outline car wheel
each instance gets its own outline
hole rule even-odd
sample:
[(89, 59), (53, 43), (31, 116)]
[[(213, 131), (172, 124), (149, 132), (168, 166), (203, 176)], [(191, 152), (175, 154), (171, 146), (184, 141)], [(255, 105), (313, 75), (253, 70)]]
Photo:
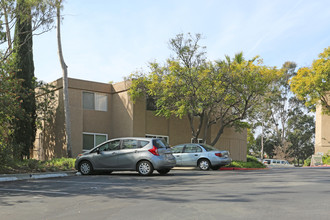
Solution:
[(147, 176), (152, 174), (154, 169), (152, 165), (149, 161), (140, 161), (137, 166), (137, 170), (140, 175)]
[(168, 173), (170, 170), (171, 169), (164, 169), (160, 170), (157, 170), (157, 171), (160, 175), (164, 175)]
[(93, 169), (93, 168), (90, 162), (88, 161), (82, 161), (79, 165), (79, 171), (80, 171), (82, 175), (88, 175), (92, 173)]
[(198, 167), (202, 170), (209, 170), (210, 166), (210, 162), (206, 159), (203, 159), (198, 162)]
[(211, 169), (214, 170), (219, 170), (221, 166), (212, 166)]

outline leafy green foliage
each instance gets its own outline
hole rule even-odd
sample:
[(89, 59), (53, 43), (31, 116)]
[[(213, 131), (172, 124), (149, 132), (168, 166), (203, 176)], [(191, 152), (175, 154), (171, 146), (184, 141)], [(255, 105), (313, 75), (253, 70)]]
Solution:
[(34, 92), (35, 88), (34, 67), (32, 49), (32, 31), (31, 8), (25, 1), (18, 1), (16, 7), (18, 11), (22, 11), (18, 15), (15, 28), (15, 36), (13, 58), (13, 64), (14, 77), (22, 81), (22, 86), (19, 92), (19, 99), (23, 110), (23, 114), (15, 116), (19, 119), (15, 121), (13, 137), (14, 155), (17, 159), (22, 159), (25, 155), (28, 159), (30, 156), (30, 149), (33, 145), (35, 138), (36, 126), (35, 128), (36, 110), (35, 96)]
[(0, 173), (10, 174), (11, 173), (17, 173), (38, 172), (44, 172), (65, 171), (69, 171), (74, 170), (75, 159), (69, 158), (54, 158), (54, 159), (46, 161), (41, 161), (32, 159), (16, 160), (12, 160), (8, 163), (7, 164), (0, 167)]
[(20, 115), (24, 112), (21, 107), (21, 102), (19, 97), (18, 92), (21, 87), (21, 81), (15, 78), (13, 74), (10, 70), (11, 68), (10, 64), (11, 60), (7, 60), (7, 62), (1, 63), (0, 70), (0, 165), (4, 164), (12, 157), (13, 151), (13, 147), (11, 143), (12, 139), (12, 135), (14, 131), (13, 124), (17, 119), (16, 115)]
[(245, 168), (266, 168), (266, 166), (257, 160), (255, 157), (248, 155), (247, 158), (247, 162), (237, 161), (233, 161), (231, 164), (227, 165), (226, 166), (226, 167), (230, 167)]
[(320, 102), (324, 108), (322, 109), (326, 114), (330, 114), (330, 103), (329, 99), (330, 85), (330, 45), (327, 49), (326, 47), (323, 52), (319, 54), (319, 59), (314, 60), (312, 66), (299, 69), (297, 75), (290, 80), (291, 86), (291, 90), (296, 94), (299, 99), (304, 100), (307, 106), (311, 106), (315, 108), (315, 105)]
[(257, 58), (247, 61), (244, 58), (242, 53), (237, 54), (232, 60), (226, 55), (226, 59), (214, 62), (207, 62), (206, 60), (204, 47), (199, 46), (200, 35), (193, 36), (189, 34), (185, 39), (184, 34), (179, 34), (175, 38), (170, 40), (170, 46), (177, 56), (168, 60), (164, 66), (157, 63), (150, 63), (150, 70), (148, 73), (138, 72), (131, 75), (132, 85), (130, 88), (129, 93), (133, 101), (143, 96), (153, 97), (156, 102), (156, 115), (168, 117), (173, 116), (181, 118), (187, 116), (191, 128), (193, 139), (197, 140), (204, 124), (206, 127), (203, 134), (203, 139), (207, 140), (208, 132), (212, 126), (220, 124), (217, 136), (211, 141), (211, 145), (215, 145), (226, 127), (234, 127), (238, 130), (247, 127), (247, 123), (242, 122), (254, 109), (257, 105), (259, 100), (268, 90), (268, 85), (280, 76), (281, 72), (274, 68), (270, 68), (262, 65), (262, 60)]
[[(285, 62), (282, 67), (282, 76), (272, 83), (271, 88), (271, 92), (268, 93), (260, 100), (262, 104), (254, 117), (254, 126), (263, 126), (263, 130), (264, 152), (271, 158), (285, 159), (289, 161), (302, 161), (309, 157), (314, 152), (314, 146), (313, 142), (314, 138), (314, 118), (309, 113), (310, 109), (304, 107), (303, 102), (299, 101), (290, 90), (289, 80), (296, 75), (295, 69), (297, 64), (290, 62)], [(259, 136), (256, 141), (258, 147), (261, 143), (261, 137)]]
[(53, 122), (55, 114), (56, 102), (55, 86), (51, 84), (40, 82), (38, 82), (36, 86), (36, 113), (37, 111), (36, 125), (38, 129), (42, 130)]

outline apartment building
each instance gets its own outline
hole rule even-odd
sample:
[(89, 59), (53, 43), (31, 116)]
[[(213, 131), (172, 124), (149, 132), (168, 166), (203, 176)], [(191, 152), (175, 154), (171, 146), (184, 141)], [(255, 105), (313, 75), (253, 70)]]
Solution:
[[(90, 149), (106, 140), (119, 137), (126, 137), (130, 136), (141, 137), (162, 137), (172, 146), (183, 143), (191, 142), (191, 132), (188, 120), (187, 118), (180, 119), (173, 117), (167, 119), (163, 117), (158, 117), (154, 115), (154, 111), (150, 110), (147, 100), (142, 98), (134, 103), (130, 100), (128, 92), (130, 84), (129, 80), (113, 84), (94, 82), (70, 78), (68, 81), (69, 93), (69, 106), (71, 114), (71, 121), (72, 143), (73, 156), (76, 156), (84, 150)], [(33, 152), (34, 157), (43, 160), (55, 157), (59, 157), (66, 156), (66, 148), (64, 111), (63, 104), (63, 90), (62, 77), (52, 83), (55, 87), (55, 93), (56, 99), (54, 109), (54, 115), (50, 123), (42, 130), (38, 130), (35, 145)], [(224, 150), (229, 150), (233, 159), (236, 160), (246, 161), (247, 147), (247, 135), (246, 130), (240, 133), (236, 132), (234, 128), (227, 128), (224, 132), (215, 147)], [(216, 136), (216, 127), (208, 132), (210, 140)]]
[(315, 127), (315, 154), (325, 154), (330, 153), (330, 115), (329, 115), (322, 113), (321, 109), (321, 105), (318, 105), (316, 109), (316, 115), (315, 120), (316, 118)]

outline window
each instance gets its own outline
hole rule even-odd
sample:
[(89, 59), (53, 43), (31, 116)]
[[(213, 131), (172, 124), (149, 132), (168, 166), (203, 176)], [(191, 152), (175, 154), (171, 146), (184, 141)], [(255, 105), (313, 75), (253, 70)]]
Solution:
[(122, 149), (137, 149), (138, 147), (138, 140), (133, 140), (127, 139), (126, 141), (126, 139), (122, 141)]
[[(197, 143), (202, 144), (204, 143), (203, 139), (199, 138), (197, 139)], [(191, 138), (191, 143), (193, 143), (193, 138)]]
[(150, 134), (146, 134), (145, 137), (148, 138), (158, 138), (163, 139), (168, 145), (169, 143), (169, 136), (157, 135)]
[(184, 153), (193, 153), (202, 152), (202, 149), (199, 147), (193, 144), (188, 144), (185, 146)]
[(120, 148), (120, 140), (113, 140), (115, 141), (108, 142), (100, 146), (99, 149), (101, 151), (106, 151), (119, 150)]
[(206, 144), (199, 144), (207, 151), (215, 151), (220, 150), (210, 145)]
[(157, 139), (154, 139), (156, 140), (153, 140), (153, 147), (154, 145), (157, 149), (164, 148), (168, 148), (168, 147), (167, 143), (163, 140), (159, 139), (161, 140)]
[(140, 141), (140, 147), (142, 148), (146, 146), (148, 143), (149, 145), (149, 141)]
[(182, 153), (183, 151), (183, 149), (185, 145), (179, 145), (172, 148), (172, 153)]
[(155, 98), (151, 96), (147, 96), (146, 99), (146, 110), (153, 111), (157, 110), (156, 101), (156, 99)]
[(107, 111), (107, 95), (105, 94), (89, 92), (83, 92), (83, 109), (101, 111)]
[(87, 150), (91, 149), (96, 146), (106, 141), (108, 137), (108, 135), (106, 134), (87, 133), (83, 133), (83, 150)]

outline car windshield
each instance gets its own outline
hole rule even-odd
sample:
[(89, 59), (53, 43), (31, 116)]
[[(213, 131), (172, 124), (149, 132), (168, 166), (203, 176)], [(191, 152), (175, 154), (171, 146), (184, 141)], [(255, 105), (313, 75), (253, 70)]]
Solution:
[(207, 151), (217, 151), (220, 149), (217, 149), (211, 146), (212, 145), (204, 144), (199, 144)]

